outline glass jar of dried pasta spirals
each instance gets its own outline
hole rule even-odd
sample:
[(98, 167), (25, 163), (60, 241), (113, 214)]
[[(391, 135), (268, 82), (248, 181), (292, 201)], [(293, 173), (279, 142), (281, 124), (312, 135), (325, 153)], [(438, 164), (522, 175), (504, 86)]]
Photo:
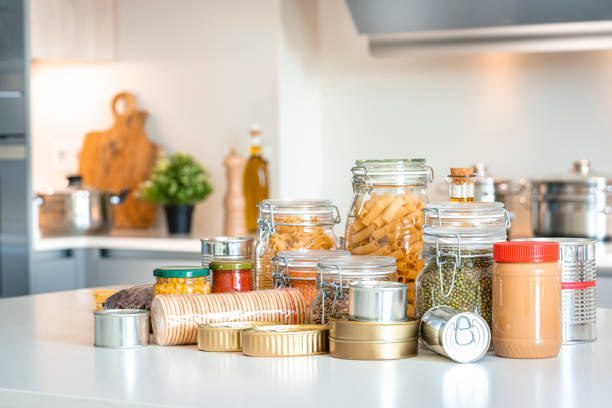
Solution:
[(392, 256), (396, 261), (398, 282), (409, 284), (408, 315), (414, 315), (414, 281), (423, 264), (419, 255), (422, 248), (422, 228), (423, 222), (422, 207), (428, 202), (427, 189), (433, 178), (433, 169), (427, 166), (424, 159), (400, 159), (398, 160), (358, 160), (352, 170), (353, 198), (346, 225), (345, 236), (345, 248), (355, 255)]
[(337, 207), (331, 204), (330, 200), (265, 200), (258, 204), (259, 212), (258, 222), (259, 230), (259, 237), (256, 246), (256, 273), (255, 286), (257, 290), (274, 289), (273, 270), (273, 259), (280, 251), (304, 249), (317, 250), (337, 249), (340, 247), (339, 240), (333, 230), (334, 226), (340, 222), (340, 215)]

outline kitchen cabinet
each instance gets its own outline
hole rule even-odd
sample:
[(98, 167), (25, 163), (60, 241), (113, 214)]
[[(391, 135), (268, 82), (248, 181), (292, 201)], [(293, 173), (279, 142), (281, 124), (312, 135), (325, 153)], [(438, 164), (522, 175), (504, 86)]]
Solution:
[(172, 252), (141, 250), (108, 249), (94, 248), (75, 248), (71, 249), (40, 251), (34, 251), (30, 279), (30, 289), (33, 294), (98, 286), (121, 285), (134, 285), (150, 283), (154, 283), (153, 270), (157, 266), (180, 265), (201, 265), (200, 253), (184, 252)]
[(30, 0), (30, 33), (31, 59), (41, 59), (99, 61), (111, 60), (115, 59), (116, 45), (116, 14), (117, 4), (116, 0)]
[(69, 290), (75, 289), (82, 287), (78, 273), (78, 267), (75, 254), (73, 250), (59, 250), (57, 251), (38, 251), (33, 254), (30, 281), (30, 290), (32, 294)]

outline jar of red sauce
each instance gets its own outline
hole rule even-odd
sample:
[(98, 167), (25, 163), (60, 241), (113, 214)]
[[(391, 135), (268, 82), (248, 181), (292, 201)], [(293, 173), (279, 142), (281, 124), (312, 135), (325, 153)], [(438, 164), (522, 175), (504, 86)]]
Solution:
[(213, 275), (212, 290), (213, 293), (252, 291), (252, 287), (251, 272), (254, 264), (250, 261), (238, 260), (228, 260), (226, 261), (215, 261), (209, 264)]

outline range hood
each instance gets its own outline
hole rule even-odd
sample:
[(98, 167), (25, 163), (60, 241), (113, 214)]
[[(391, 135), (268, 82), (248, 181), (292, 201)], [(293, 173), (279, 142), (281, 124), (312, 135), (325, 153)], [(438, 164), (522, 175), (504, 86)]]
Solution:
[(376, 56), (403, 55), (422, 52), (427, 53), (529, 52), (591, 50), (612, 48), (612, 0), (346, 0), (358, 32), (368, 36), (371, 53)]

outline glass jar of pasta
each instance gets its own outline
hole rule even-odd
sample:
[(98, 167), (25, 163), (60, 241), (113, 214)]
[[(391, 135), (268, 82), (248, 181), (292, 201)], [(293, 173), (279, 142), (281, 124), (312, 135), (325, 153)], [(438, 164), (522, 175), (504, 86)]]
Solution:
[(347, 255), (321, 258), (317, 265), (319, 273), (316, 282), (318, 292), (311, 306), (311, 324), (327, 324), (329, 317), (340, 318), (348, 316), (349, 308), (349, 283), (357, 281), (369, 281), (373, 280), (384, 281), (393, 281), (397, 280), (396, 271), (396, 263), (394, 258), (385, 256), (356, 256)]
[(330, 200), (265, 200), (258, 204), (259, 212), (258, 224), (259, 228), (259, 236), (256, 248), (256, 289), (261, 290), (274, 288), (272, 259), (276, 256), (279, 251), (303, 249), (317, 250), (338, 249), (340, 245), (338, 238), (332, 228), (340, 222), (340, 215), (337, 207), (331, 204)]
[(423, 264), (419, 256), (422, 246), (422, 226), (423, 222), (422, 207), (428, 201), (427, 194), (428, 185), (433, 179), (433, 169), (427, 166), (424, 159), (402, 159), (400, 160), (358, 160), (351, 170), (353, 174), (352, 182), (354, 194), (346, 225), (345, 236), (345, 248), (355, 255), (392, 256), (396, 261), (398, 281), (410, 285), (408, 311), (408, 315), (414, 315), (414, 293), (412, 285)]
[(447, 203), (430, 203), (424, 209), (424, 246), (423, 250), (424, 266), (416, 279), (416, 314), (419, 318), (431, 307), (442, 305), (450, 306), (459, 311), (476, 313), (485, 319), (490, 327), (492, 314), (492, 295), (493, 243), (506, 240), (506, 230), (511, 226), (508, 213), (501, 203), (445, 202)]

